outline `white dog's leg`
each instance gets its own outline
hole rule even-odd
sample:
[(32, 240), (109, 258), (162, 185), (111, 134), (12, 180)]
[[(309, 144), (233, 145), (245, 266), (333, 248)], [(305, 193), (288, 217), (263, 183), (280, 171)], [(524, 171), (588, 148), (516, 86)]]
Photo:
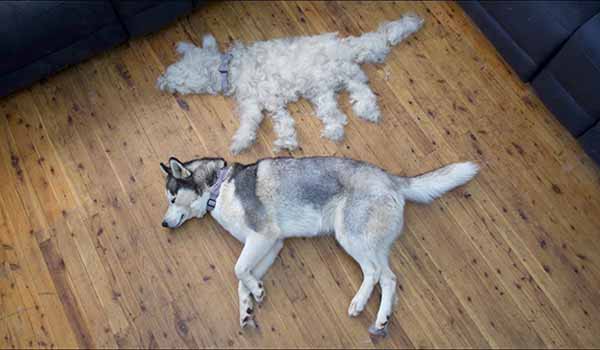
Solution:
[[(251, 326), (255, 326), (254, 315), (254, 307), (251, 293), (245, 286), (241, 280), (238, 287), (240, 314), (240, 326), (243, 328), (249, 325)], [(279, 240), (267, 254), (252, 271), (252, 275), (258, 279), (262, 279), (277, 257), (283, 246), (283, 240)]]
[(350, 94), (350, 99), (354, 113), (359, 117), (367, 121), (376, 122), (381, 118), (376, 96), (366, 82), (355, 80), (351, 80), (345, 85)]
[(324, 129), (322, 132), (322, 136), (326, 137), (334, 141), (339, 141), (343, 139), (344, 133), (344, 127), (347, 123), (347, 117), (339, 110), (336, 97), (336, 93), (332, 91), (328, 91), (311, 99), (315, 109), (316, 115), (324, 122)]
[(266, 237), (260, 234), (254, 233), (247, 237), (245, 244), (235, 266), (235, 273), (237, 277), (251, 293), (256, 301), (259, 303), (263, 300), (265, 294), (262, 282), (259, 281), (251, 272), (275, 245), (277, 241)]
[(272, 113), (272, 117), (275, 131), (278, 137), (274, 143), (274, 147), (273, 151), (278, 152), (284, 149), (293, 150), (297, 148), (298, 146), (296, 135), (296, 131), (294, 125), (295, 123), (292, 117), (286, 108), (282, 107)]
[(255, 141), (257, 130), (263, 118), (263, 114), (258, 104), (253, 101), (245, 101), (240, 103), (239, 107), (240, 125), (233, 138), (230, 150), (233, 154), (238, 154), (242, 151), (247, 148)]

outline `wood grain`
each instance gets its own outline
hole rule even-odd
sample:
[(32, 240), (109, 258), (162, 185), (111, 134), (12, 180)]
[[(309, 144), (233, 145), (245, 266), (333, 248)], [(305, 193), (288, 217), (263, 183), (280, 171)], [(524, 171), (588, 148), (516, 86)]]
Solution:
[[(515, 348), (600, 347), (600, 171), (527, 86), (521, 82), (456, 3), (436, 2), (212, 2), (154, 35), (135, 39), (0, 101), (0, 348), (105, 347), (333, 347), (338, 348), (473, 347)], [(340, 94), (341, 107), (350, 117), (344, 142), (337, 144), (319, 137), (321, 125), (306, 100), (291, 105), (302, 149), (280, 155), (338, 155), (369, 161), (398, 174), (415, 175), (453, 161), (473, 159), (483, 168), (476, 180), (428, 206), (408, 205), (405, 232), (391, 251), (391, 265), (399, 276), (398, 301), (387, 339), (372, 340), (365, 331), (377, 312), (378, 291), (360, 317), (350, 320), (345, 311), (361, 281), (360, 269), (331, 238), (289, 240), (265, 280), (269, 296), (257, 312), (258, 330), (238, 329), (237, 284), (232, 268), (242, 247), (210, 218), (189, 223), (175, 232), (166, 231), (159, 226), (166, 205), (159, 163), (176, 154), (180, 159), (219, 155), (231, 161), (250, 162), (270, 155), (274, 134), (267, 119), (261, 127), (256, 145), (240, 156), (228, 155), (228, 143), (237, 126), (234, 100), (220, 96), (174, 96), (157, 91), (154, 79), (178, 58), (173, 47), (181, 39), (199, 44), (203, 33), (212, 32), (223, 50), (235, 40), (246, 42), (280, 37), (337, 31), (343, 36), (374, 30), (382, 21), (395, 19), (410, 9), (427, 19), (423, 29), (393, 50), (384, 64), (364, 66), (380, 104), (384, 120), (375, 125), (353, 117), (346, 93)]]

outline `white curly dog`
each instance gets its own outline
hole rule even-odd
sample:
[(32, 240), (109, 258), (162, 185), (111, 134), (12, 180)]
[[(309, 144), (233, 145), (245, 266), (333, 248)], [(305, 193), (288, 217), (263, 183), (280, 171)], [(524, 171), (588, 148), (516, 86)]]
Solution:
[(337, 94), (343, 87), (349, 91), (354, 113), (359, 117), (368, 121), (375, 122), (379, 120), (380, 114), (376, 97), (368, 85), (368, 78), (359, 65), (363, 63), (382, 63), (392, 47), (419, 29), (424, 20), (414, 14), (405, 14), (401, 19), (382, 24), (377, 31), (364, 34), (359, 37), (340, 38), (336, 33), (278, 39), (256, 42), (247, 46), (236, 42), (226, 55), (220, 53), (215, 39), (211, 34), (204, 36), (201, 49), (188, 42), (180, 42), (177, 46), (177, 51), (184, 56), (180, 61), (170, 66), (157, 82), (157, 86), (162, 90), (184, 94), (190, 93), (235, 95), (239, 106), (240, 126), (234, 136), (230, 149), (232, 153), (237, 154), (247, 148), (255, 141), (257, 130), (263, 118), (263, 110), (272, 115), (274, 128), (278, 138), (274, 143), (274, 151), (297, 149), (298, 144), (293, 119), (287, 109), (287, 104), (302, 97), (307, 99), (313, 104), (316, 114), (324, 124), (323, 136), (335, 141), (342, 140), (347, 117), (338, 109)]

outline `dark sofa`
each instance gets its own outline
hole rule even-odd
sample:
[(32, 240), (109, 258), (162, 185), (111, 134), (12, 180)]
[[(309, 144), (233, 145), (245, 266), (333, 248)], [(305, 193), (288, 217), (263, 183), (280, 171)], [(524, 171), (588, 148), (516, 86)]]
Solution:
[(494, 45), (506, 61), (515, 71), (522, 81), (530, 83), (540, 98), (556, 117), (580, 142), (585, 150), (600, 165), (600, 1), (459, 1), (461, 6)]
[(0, 1), (0, 49), (3, 53), (0, 57), (0, 97), (7, 95), (66, 67), (79, 62), (95, 54), (124, 42), (130, 38), (150, 33), (159, 29), (200, 4), (200, 0), (171, 0), (167, 1), (137, 0), (48, 1)]

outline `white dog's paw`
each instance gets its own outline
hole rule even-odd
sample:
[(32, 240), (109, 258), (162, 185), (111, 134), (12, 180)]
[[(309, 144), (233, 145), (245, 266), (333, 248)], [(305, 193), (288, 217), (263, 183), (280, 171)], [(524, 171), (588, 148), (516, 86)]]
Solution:
[(237, 143), (233, 142), (230, 146), (230, 151), (233, 155), (237, 155), (241, 153), (245, 148), (245, 146), (243, 146)]
[(336, 142), (341, 141), (344, 137), (344, 126), (341, 124), (329, 124), (324, 126), (324, 128), (322, 132), (322, 136)]
[(357, 316), (363, 311), (366, 304), (366, 301), (359, 297), (355, 296), (351, 302), (349, 307), (348, 310), (348, 315), (351, 317), (355, 317)]
[(237, 135), (235, 135), (230, 146), (230, 150), (232, 154), (236, 155), (241, 153), (241, 152), (245, 150), (253, 143), (254, 139), (249, 137), (241, 137)]
[(283, 150), (287, 150), (292, 151), (297, 149), (298, 147), (298, 143), (296, 139), (295, 134), (294, 137), (278, 138), (274, 143), (273, 152), (277, 153)]
[(375, 102), (370, 102), (366, 103), (361, 101), (356, 101), (352, 106), (354, 113), (359, 117), (364, 120), (372, 122), (377, 122), (380, 120), (381, 116), (378, 106)]

